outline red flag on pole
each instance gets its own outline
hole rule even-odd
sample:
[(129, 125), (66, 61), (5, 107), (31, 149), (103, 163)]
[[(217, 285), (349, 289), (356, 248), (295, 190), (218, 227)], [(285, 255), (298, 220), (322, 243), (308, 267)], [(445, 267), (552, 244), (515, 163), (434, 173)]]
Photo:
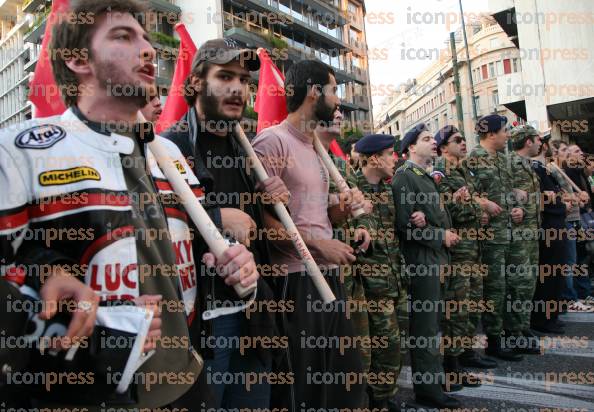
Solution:
[(48, 48), (51, 39), (52, 29), (60, 14), (67, 12), (69, 8), (69, 0), (54, 0), (52, 4), (51, 10), (46, 21), (46, 25), (40, 53), (36, 66), (34, 74), (30, 83), (29, 99), (35, 106), (34, 117), (47, 117), (57, 115), (64, 112), (66, 108), (60, 96), (60, 93), (54, 77), (49, 57)]
[(258, 113), (257, 133), (267, 128), (281, 123), (288, 115), (286, 105), (284, 83), (284, 76), (271, 59), (265, 49), (258, 49), (258, 53), (261, 63), (257, 93), (254, 110)]
[(174, 27), (180, 37), (180, 46), (174, 74), (168, 96), (162, 113), (156, 125), (155, 129), (157, 133), (167, 129), (180, 120), (183, 115), (190, 109), (183, 96), (183, 92), (184, 82), (191, 72), (191, 67), (193, 59), (197, 51), (197, 49), (183, 23), (179, 23)]
[[(258, 113), (258, 120), (257, 133), (269, 127), (281, 123), (288, 115), (286, 104), (284, 84), (284, 77), (272, 60), (265, 49), (260, 48), (258, 52), (261, 64), (258, 87), (254, 110)], [(337, 142), (333, 140), (330, 145), (330, 149), (332, 153), (346, 160), (346, 157)]]

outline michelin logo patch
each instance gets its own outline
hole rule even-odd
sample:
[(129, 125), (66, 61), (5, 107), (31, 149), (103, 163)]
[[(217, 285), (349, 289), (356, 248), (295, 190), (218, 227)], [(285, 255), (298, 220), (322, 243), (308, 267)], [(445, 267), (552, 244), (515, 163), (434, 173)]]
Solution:
[(61, 126), (47, 124), (33, 127), (20, 133), (16, 138), (15, 141), (16, 146), (20, 148), (39, 149), (45, 149), (52, 146), (66, 136), (66, 132)]
[(88, 180), (93, 180), (97, 181), (101, 180), (101, 176), (97, 170), (90, 167), (76, 167), (71, 169), (47, 171), (39, 174), (39, 184), (42, 186), (46, 186), (63, 185)]

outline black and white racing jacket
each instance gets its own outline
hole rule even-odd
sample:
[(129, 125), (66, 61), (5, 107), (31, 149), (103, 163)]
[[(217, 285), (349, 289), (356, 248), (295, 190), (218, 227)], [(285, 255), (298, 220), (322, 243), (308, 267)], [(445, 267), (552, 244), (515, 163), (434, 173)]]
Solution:
[[(39, 290), (39, 278), (52, 263), (70, 264), (73, 273), (83, 275), (86, 283), (98, 293), (103, 300), (127, 300), (139, 296), (139, 277), (134, 228), (129, 224), (132, 211), (130, 192), (127, 188), (121, 163), (121, 154), (132, 154), (134, 143), (131, 138), (113, 133), (109, 135), (99, 133), (91, 129), (69, 109), (63, 115), (32, 120), (0, 130), (0, 275), (26, 275), (27, 284)], [(192, 316), (196, 294), (196, 277), (188, 215), (180, 204), (162, 204), (175, 250), (180, 292), (188, 315)], [(165, 147), (198, 198), (203, 198), (203, 191), (198, 180), (175, 145), (169, 141), (157, 136), (158, 141)], [(146, 148), (147, 165), (159, 195), (172, 195), (172, 187), (158, 166), (151, 152)]]

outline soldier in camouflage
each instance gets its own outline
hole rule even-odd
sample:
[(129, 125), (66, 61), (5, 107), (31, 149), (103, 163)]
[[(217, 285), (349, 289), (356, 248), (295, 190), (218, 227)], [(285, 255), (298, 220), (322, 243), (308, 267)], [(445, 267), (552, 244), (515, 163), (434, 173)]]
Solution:
[(359, 153), (361, 168), (349, 177), (351, 185), (359, 188), (374, 205), (374, 213), (353, 219), (352, 224), (357, 227), (366, 228), (372, 235), (371, 255), (359, 256), (354, 266), (362, 275), (363, 283), (366, 299), (374, 309), (368, 308), (369, 334), (372, 343), (370, 372), (378, 376), (387, 376), (383, 383), (370, 383), (370, 408), (397, 410), (390, 402), (397, 392), (397, 381), (402, 365), (401, 339), (405, 337), (406, 330), (408, 326), (408, 300), (406, 280), (403, 278), (401, 256), (393, 225), (395, 218), (395, 210), (391, 186), (387, 181), (393, 176), (395, 164), (394, 153), (395, 137), (387, 135), (368, 135), (355, 144), (355, 150)]
[(507, 157), (504, 152), (510, 132), (506, 129), (507, 118), (497, 115), (488, 115), (480, 119), (475, 127), (480, 139), (480, 145), (474, 148), (467, 159), (468, 169), (475, 175), (478, 191), (486, 194), (488, 199), (495, 203), (498, 207), (490, 212), (490, 220), (487, 228), (492, 230), (492, 237), (481, 242), (482, 262), (489, 267), (488, 274), (483, 280), (483, 288), (484, 298), (491, 309), (483, 313), (483, 328), (487, 336), (486, 354), (508, 361), (521, 361), (522, 356), (507, 347), (503, 332), (503, 321), (506, 311), (516, 309), (506, 304), (506, 286), (508, 279), (518, 268), (528, 264), (528, 257), (513, 253), (510, 238), (512, 223), (522, 223), (524, 216), (524, 210), (516, 205), (511, 169)]
[(494, 360), (480, 356), (473, 348), (478, 346), (477, 330), (481, 315), (485, 307), (483, 299), (483, 278), (487, 273), (488, 268), (481, 263), (479, 241), (483, 237), (488, 235), (482, 227), (488, 223), (489, 217), (486, 209), (498, 207), (480, 194), (477, 189), (474, 178), (469, 171), (464, 161), (467, 155), (465, 139), (456, 127), (446, 126), (434, 136), (441, 155), (437, 160), (432, 174), (442, 196), (442, 200), (450, 214), (453, 228), (457, 230), (461, 241), (451, 249), (451, 265), (448, 272), (444, 274), (443, 296), (448, 310), (442, 321), (442, 328), (444, 340), (444, 369), (446, 373), (454, 373), (465, 386), (478, 386), (479, 382), (459, 365), (483, 368), (494, 368), (498, 365)]
[(508, 277), (506, 287), (508, 298), (512, 305), (516, 305), (523, 310), (506, 312), (504, 319), (504, 326), (508, 343), (517, 353), (534, 354), (540, 354), (540, 340), (530, 329), (530, 319), (531, 315), (530, 304), (534, 295), (539, 269), (539, 236), (541, 203), (540, 182), (533, 168), (533, 162), (531, 158), (538, 156), (542, 148), (542, 144), (539, 132), (533, 127), (529, 125), (523, 125), (513, 129), (511, 133), (512, 147), (514, 151), (509, 155), (513, 180), (512, 184), (516, 192), (517, 203), (524, 209), (524, 218), (522, 222), (513, 224), (511, 234), (512, 252), (526, 257), (528, 262), (525, 267), (519, 267), (515, 274)]
[[(352, 304), (353, 309), (350, 313), (356, 335), (360, 337), (369, 337), (369, 325), (367, 311), (367, 302), (365, 297), (362, 278), (355, 269), (354, 265), (346, 265), (341, 268), (341, 274), (344, 280), (344, 284), (348, 299)], [(323, 146), (328, 150), (332, 141), (340, 137), (341, 127), (343, 116), (340, 110), (336, 110), (333, 123), (327, 127), (319, 126), (316, 130), (316, 134)], [(334, 237), (344, 242), (354, 238), (355, 228), (349, 218), (348, 214), (344, 214), (341, 224), (333, 222)], [(328, 152), (343, 177), (347, 180), (352, 170), (345, 160)], [(339, 204), (342, 200), (336, 183), (330, 178), (329, 189), (329, 205)], [(371, 361), (371, 350), (369, 346), (360, 345), (359, 349), (362, 357), (363, 369), (365, 373), (369, 372)], [(371, 213), (373, 209), (371, 202), (365, 201), (363, 210), (367, 213)], [(369, 247), (369, 241), (361, 245), (366, 251)]]

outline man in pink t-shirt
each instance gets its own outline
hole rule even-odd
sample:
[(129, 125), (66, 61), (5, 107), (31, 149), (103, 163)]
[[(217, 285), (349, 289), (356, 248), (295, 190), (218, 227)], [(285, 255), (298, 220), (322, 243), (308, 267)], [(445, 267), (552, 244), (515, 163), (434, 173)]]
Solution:
[[(280, 176), (291, 195), (288, 206), (291, 216), (337, 299), (333, 304), (325, 306), (290, 240), (273, 240), (284, 229), (276, 217), (269, 213), (264, 214), (266, 225), (269, 230), (272, 263), (288, 266), (288, 275), (276, 279), (276, 298), (293, 304), (294, 310), (282, 312), (282, 332), (289, 338), (289, 347), (280, 370), (294, 373), (294, 385), (280, 385), (280, 390), (274, 391), (271, 407), (280, 407), (295, 411), (305, 408), (357, 408), (365, 406), (365, 381), (362, 370), (362, 362), (356, 345), (340, 348), (333, 342), (353, 338), (353, 325), (345, 312), (345, 291), (339, 275), (339, 265), (351, 265), (356, 259), (353, 249), (348, 245), (334, 238), (330, 216), (336, 215), (328, 203), (329, 178), (327, 170), (313, 147), (314, 130), (317, 126), (331, 123), (340, 101), (336, 94), (337, 85), (334, 73), (331, 68), (318, 61), (306, 60), (295, 64), (287, 71), (285, 86), (287, 97), (288, 118), (279, 125), (266, 129), (257, 136), (253, 146), (270, 176)], [(352, 208), (362, 206), (364, 198), (358, 190), (353, 196)], [(357, 381), (353, 386), (341, 379), (346, 374), (357, 377)], [(333, 207), (348, 213), (351, 209), (343, 204)], [(328, 385), (328, 376), (333, 379)]]

